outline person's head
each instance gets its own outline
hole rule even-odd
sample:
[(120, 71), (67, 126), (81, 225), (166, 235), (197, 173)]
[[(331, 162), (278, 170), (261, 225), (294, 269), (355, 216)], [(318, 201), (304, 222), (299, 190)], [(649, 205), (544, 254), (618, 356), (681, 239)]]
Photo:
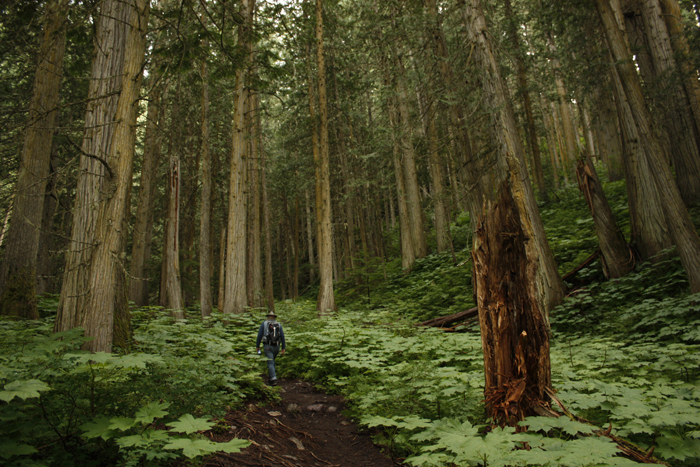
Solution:
[(276, 319), (276, 315), (274, 311), (269, 311), (267, 314), (267, 320), (271, 321)]

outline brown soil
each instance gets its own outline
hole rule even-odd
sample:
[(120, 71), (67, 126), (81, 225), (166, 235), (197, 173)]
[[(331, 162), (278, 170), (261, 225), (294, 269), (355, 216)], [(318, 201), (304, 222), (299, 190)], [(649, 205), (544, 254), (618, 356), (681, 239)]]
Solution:
[(374, 445), (368, 433), (359, 432), (357, 426), (345, 418), (341, 413), (344, 408), (343, 397), (329, 395), (316, 391), (312, 384), (298, 380), (280, 381), (281, 403), (263, 407), (251, 404), (244, 410), (230, 413), (224, 418), (230, 427), (227, 433), (208, 434), (215, 441), (227, 441), (234, 437), (251, 440), (253, 444), (239, 453), (232, 455), (220, 453), (208, 460), (207, 466), (310, 467), (391, 467), (398, 465), (385, 455), (380, 448)]

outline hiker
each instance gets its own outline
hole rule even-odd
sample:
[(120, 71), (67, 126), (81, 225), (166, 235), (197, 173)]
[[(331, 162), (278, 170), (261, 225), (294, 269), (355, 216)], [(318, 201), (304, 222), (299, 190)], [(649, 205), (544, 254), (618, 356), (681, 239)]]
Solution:
[(274, 311), (268, 311), (267, 318), (260, 326), (256, 343), (256, 351), (260, 355), (260, 342), (264, 344), (263, 348), (267, 361), (269, 376), (269, 384), (273, 386), (277, 384), (277, 380), (275, 363), (275, 359), (278, 354), (284, 355), (286, 347), (284, 334), (281, 323), (276, 321), (276, 315)]

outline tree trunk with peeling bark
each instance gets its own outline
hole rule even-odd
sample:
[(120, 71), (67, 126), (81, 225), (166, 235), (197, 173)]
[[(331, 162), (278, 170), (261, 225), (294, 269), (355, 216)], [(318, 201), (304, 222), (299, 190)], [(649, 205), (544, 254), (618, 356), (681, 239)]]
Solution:
[(548, 244), (533, 191), (529, 181), (524, 152), (509, 98), (496, 58), (480, 0), (468, 0), (464, 7), (468, 38), (473, 47), (475, 60), (483, 74), (481, 78), (485, 108), (491, 110), (492, 134), (496, 147), (495, 191), (485, 205), (485, 212), (479, 222), (474, 242), (473, 257), (485, 369), (485, 395), (489, 415), (503, 424), (515, 424), (525, 416), (548, 411), (549, 402), (546, 391), (552, 387), (549, 356), (549, 311), (563, 300), (564, 289)]
[(39, 48), (39, 59), (35, 75), (33, 92), (22, 150), (9, 228), (6, 239), (5, 255), (0, 270), (0, 315), (34, 319), (38, 319), (36, 284), (37, 278), (37, 259), (44, 200), (49, 174), (52, 145), (58, 111), (59, 93), (65, 49), (68, 0), (51, 0), (46, 5), (41, 42)]

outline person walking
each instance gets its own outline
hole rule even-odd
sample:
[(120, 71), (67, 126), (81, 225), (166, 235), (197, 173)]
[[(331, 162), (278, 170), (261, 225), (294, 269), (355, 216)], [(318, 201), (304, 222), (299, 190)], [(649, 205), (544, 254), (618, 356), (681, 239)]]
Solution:
[(277, 384), (277, 377), (276, 372), (275, 359), (278, 354), (284, 355), (286, 348), (285, 337), (281, 323), (276, 321), (276, 315), (274, 311), (270, 311), (267, 315), (267, 319), (260, 325), (256, 343), (256, 351), (260, 355), (260, 344), (263, 343), (263, 349), (267, 362), (269, 377), (269, 383), (272, 387)]

